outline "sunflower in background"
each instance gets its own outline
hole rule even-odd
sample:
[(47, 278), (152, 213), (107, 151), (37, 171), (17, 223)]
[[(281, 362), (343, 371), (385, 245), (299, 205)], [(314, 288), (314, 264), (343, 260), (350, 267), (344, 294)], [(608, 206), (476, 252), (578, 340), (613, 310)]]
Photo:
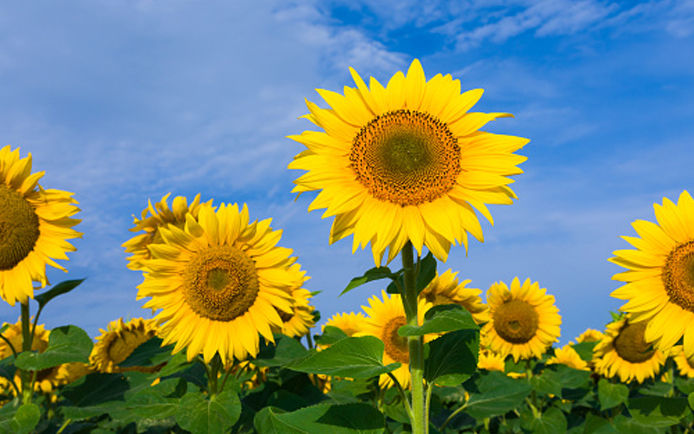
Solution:
[(677, 345), (672, 348), (670, 354), (674, 361), (679, 371), (680, 375), (684, 376), (688, 378), (694, 378), (694, 359), (691, 360), (687, 358), (681, 345)]
[(588, 328), (576, 338), (577, 343), (585, 343), (598, 342), (603, 339), (604, 336), (602, 332), (598, 330)]
[[(107, 373), (122, 372), (123, 370), (118, 365), (127, 359), (133, 352), (139, 346), (155, 336), (157, 332), (156, 322), (152, 319), (133, 318), (126, 323), (120, 318), (109, 323), (106, 330), (100, 329), (101, 335), (98, 337), (90, 355), (90, 364), (96, 371)], [(130, 370), (140, 370), (136, 367), (132, 367), (136, 369), (127, 369)], [(150, 368), (147, 372), (151, 372)]]
[(357, 313), (351, 312), (349, 313), (339, 313), (332, 316), (323, 327), (323, 329), (328, 326), (336, 327), (343, 331), (348, 337), (352, 337), (362, 329), (365, 318), (364, 314), (360, 312)]
[(583, 360), (570, 343), (562, 347), (554, 350), (554, 356), (553, 356), (547, 360), (547, 364), (562, 364), (577, 370), (590, 370), (587, 362)]
[(163, 338), (163, 346), (175, 342), (174, 353), (186, 348), (188, 361), (201, 354), (207, 364), (218, 353), (223, 364), (232, 359), (243, 360), (249, 356), (254, 357), (259, 352), (259, 334), (274, 344), (273, 331), (281, 330), (283, 323), (278, 310), (291, 314), (293, 305), (292, 292), (308, 279), (291, 253), (291, 249), (276, 246), (281, 237), (281, 231), (271, 229), (271, 219), (250, 222), (246, 204), (239, 210), (238, 205), (221, 204), (216, 211), (208, 204), (202, 204), (197, 219), (190, 213), (186, 214), (183, 228), (171, 224), (158, 228), (163, 242), (148, 245), (152, 258), (142, 262), (148, 272), (144, 273), (144, 282), (138, 286), (138, 298), (152, 297), (143, 307), (160, 311), (155, 318), (161, 326), (159, 335)]
[(694, 320), (694, 200), (687, 191), (683, 191), (680, 196), (677, 205), (665, 197), (662, 205), (654, 204), (655, 216), (659, 224), (637, 219), (632, 225), (639, 237), (622, 236), (637, 250), (626, 249), (613, 252), (614, 256), (610, 261), (629, 270), (614, 275), (613, 279), (627, 283), (611, 293), (613, 297), (629, 301), (619, 309), (631, 313), (631, 322), (647, 321), (645, 332), (645, 341), (652, 342), (663, 352), (667, 352), (684, 336), (683, 347), (687, 358), (694, 358), (694, 328), (689, 326)]
[(81, 221), (72, 217), (80, 210), (75, 206), (77, 202), (72, 198), (73, 193), (58, 190), (42, 188), (38, 183), (44, 172), (31, 173), (32, 165), (32, 157), (30, 152), (26, 158), (19, 158), (19, 148), (12, 151), (9, 145), (0, 149), (0, 297), (12, 306), (18, 301), (25, 304), (34, 294), (33, 282), (38, 282), (42, 288), (48, 284), (45, 267), (47, 264), (59, 269), (67, 271), (52, 259), (68, 259), (65, 253), (77, 250), (66, 240), (81, 237), (82, 234), (71, 228)]
[(511, 114), (468, 112), (482, 96), (481, 88), (461, 93), (460, 81), (439, 74), (427, 81), (420, 62), (415, 58), (406, 75), (398, 71), (384, 87), (372, 77), (369, 88), (355, 70), (350, 69), (357, 88), (344, 87), (344, 95), (326, 90), (316, 90), (331, 108), (323, 109), (307, 100), (309, 114), (303, 116), (324, 131), (308, 131), (290, 137), (308, 148), (297, 155), (288, 168), (309, 171), (294, 181), (296, 193), (321, 190), (308, 210), (326, 208), (323, 217), (335, 216), (329, 238), (330, 244), (353, 234), (353, 251), (370, 243), (376, 265), (381, 265), (385, 249), (389, 250), (387, 263), (392, 261), (409, 239), (420, 254), (424, 245), (440, 260), (446, 260), (451, 244), (461, 243), (467, 247), (469, 233), (482, 242), (483, 234), (475, 209), (493, 223), (487, 204), (510, 204), (516, 196), (508, 185), (514, 181), (508, 177), (522, 173), (518, 166), (527, 158), (513, 153), (528, 143), (528, 139), (479, 131), (488, 122)]
[(505, 357), (498, 354), (486, 348), (480, 347), (478, 357), (478, 362), (477, 366), (479, 370), (480, 369), (490, 371), (496, 371), (505, 372)]
[[(400, 367), (391, 372), (403, 388), (408, 388), (410, 383), (409, 357), (407, 337), (403, 337), (398, 334), (398, 329), (407, 322), (400, 294), (388, 294), (382, 290), (382, 300), (375, 295), (368, 299), (369, 306), (362, 306), (366, 316), (362, 329), (356, 336), (376, 336), (384, 343), (385, 349), (383, 357), (383, 364), (386, 365), (397, 362), (401, 363)], [(424, 314), (433, 305), (420, 298), (418, 307), (419, 325), (423, 322)], [(386, 388), (395, 386), (389, 375), (384, 374), (379, 377), (379, 386)], [(424, 336), (425, 343), (437, 337), (432, 334), (428, 334)]]
[(482, 290), (475, 288), (469, 288), (465, 286), (472, 280), (465, 280), (459, 284), (457, 276), (457, 272), (453, 273), (451, 268), (442, 274), (437, 274), (427, 286), (422, 291), (418, 296), (435, 305), (456, 304), (461, 306), (471, 313), (473, 318), (478, 325), (489, 321), (489, 313), (487, 305), (484, 304), (480, 296)]
[(551, 344), (556, 341), (560, 334), (561, 317), (555, 304), (554, 296), (546, 294), (546, 289), (540, 288), (537, 282), (533, 283), (527, 278), (522, 285), (516, 276), (511, 283), (510, 289), (504, 282), (493, 283), (487, 292), (487, 303), (489, 307), (491, 320), (483, 326), (481, 333), (482, 345), (502, 356), (512, 355), (515, 362), (521, 359), (528, 359), (532, 357), (540, 358)]
[[(147, 245), (154, 243), (161, 243), (162, 239), (158, 229), (172, 223), (181, 229), (185, 223), (185, 215), (190, 212), (195, 219), (200, 209), (200, 194), (196, 195), (189, 205), (186, 197), (180, 196), (174, 198), (170, 208), (168, 204), (169, 193), (153, 206), (151, 200), (148, 200), (148, 206), (142, 211), (140, 220), (133, 216), (134, 227), (129, 230), (133, 232), (145, 231), (133, 237), (122, 245), (127, 253), (133, 254), (128, 259), (128, 268), (135, 270), (143, 270), (143, 261), (151, 258)], [(212, 199), (204, 203), (212, 206)]]
[(293, 304), (291, 313), (287, 313), (281, 310), (278, 313), (283, 322), (281, 333), (289, 337), (302, 337), (309, 333), (310, 329), (315, 326), (315, 318), (313, 313), (315, 308), (309, 304), (309, 300), (312, 296), (310, 291), (302, 288), (292, 291)]
[(607, 325), (603, 340), (594, 347), (593, 362), (596, 372), (608, 378), (619, 377), (621, 382), (629, 382), (635, 380), (640, 383), (649, 378), (654, 378), (664, 363), (667, 357), (662, 351), (654, 348), (645, 339), (646, 322), (631, 322), (631, 316), (629, 315)]

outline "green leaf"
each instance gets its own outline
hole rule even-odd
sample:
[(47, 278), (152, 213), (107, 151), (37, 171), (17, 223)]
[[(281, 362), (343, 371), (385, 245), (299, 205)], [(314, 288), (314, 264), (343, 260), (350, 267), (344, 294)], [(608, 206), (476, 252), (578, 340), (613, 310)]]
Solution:
[(530, 393), (531, 387), (526, 380), (515, 380), (508, 377), (503, 373), (494, 371), (482, 376), (479, 382), (479, 392), (471, 394), (466, 406), (466, 412), (475, 419), (480, 420), (485, 418), (504, 414), (509, 411), (521, 405), (526, 396)]
[(545, 412), (540, 415), (540, 417), (532, 417), (523, 421), (522, 426), (534, 433), (543, 434), (548, 434), (565, 433), (567, 430), (567, 421), (562, 411), (555, 407), (551, 407)]
[(321, 404), (305, 408), (289, 413), (283, 413), (271, 407), (266, 407), (255, 416), (254, 425), (257, 432), (268, 434), (303, 434), (320, 433), (343, 434), (373, 434), (382, 433), (385, 428), (384, 416), (376, 409), (369, 405), (361, 403), (349, 403), (347, 404)]
[(16, 401), (5, 404), (0, 410), (0, 432), (18, 434), (23, 434), (32, 432), (39, 422), (40, 416), (40, 408), (35, 404), (31, 403), (25, 404), (15, 407)]
[(177, 423), (184, 429), (189, 431), (194, 434), (201, 433), (227, 433), (239, 418), (241, 411), (241, 403), (237, 394), (235, 391), (228, 389), (220, 393), (211, 397), (208, 401), (201, 392), (187, 393), (181, 398), (175, 417)]
[(173, 344), (164, 347), (160, 346), (163, 340), (157, 337), (153, 337), (140, 345), (122, 362), (117, 365), (121, 367), (144, 366), (154, 366), (168, 361), (171, 357), (171, 351), (175, 348)]
[(559, 364), (554, 366), (558, 375), (559, 382), (563, 389), (591, 388), (590, 371), (579, 370), (563, 365)]
[(693, 392), (688, 395), (688, 402), (691, 408), (694, 409), (694, 392)]
[(120, 374), (110, 374), (94, 373), (86, 376), (83, 382), (66, 386), (61, 393), (64, 397), (71, 401), (73, 405), (82, 407), (95, 405), (116, 400), (122, 401), (124, 398), (124, 393), (129, 389), (129, 385), (124, 376)]
[(375, 267), (365, 272), (362, 276), (353, 278), (349, 283), (345, 289), (339, 294), (342, 295), (359, 286), (371, 281), (387, 278), (396, 279), (397, 275), (391, 272), (391, 270), (387, 267)]
[(427, 344), (430, 348), (429, 355), (425, 362), (424, 376), (427, 381), (446, 386), (456, 386), (469, 378), (477, 369), (477, 363), (479, 348), (479, 332), (475, 330), (459, 330), (447, 334)]
[(17, 356), (16, 365), (18, 368), (27, 370), (38, 371), (60, 365), (65, 363), (78, 362), (88, 363), (93, 344), (91, 339), (84, 330), (76, 326), (69, 325), (53, 329), (50, 334), (48, 347), (43, 353), (31, 352), (23, 352)]
[(45, 292), (35, 295), (35, 300), (38, 302), (39, 308), (43, 308), (49, 301), (58, 296), (67, 293), (71, 291), (81, 284), (85, 279), (77, 279), (75, 280), (67, 280), (59, 283), (55, 285), (49, 290)]
[(8, 323), (6, 323), (0, 327), (0, 334), (4, 333), (4, 331), (5, 331), (9, 328), (10, 324)]
[(591, 362), (593, 355), (593, 350), (597, 343), (598, 342), (584, 342), (573, 345), (572, 344), (572, 348), (577, 352), (581, 359), (587, 362)]
[(436, 276), (437, 264), (435, 259), (432, 253), (428, 251), (428, 254), (419, 262), (420, 268), (419, 272), (417, 276), (416, 284), (417, 294), (419, 294)]
[(632, 417), (639, 423), (656, 427), (665, 427), (678, 424), (682, 418), (691, 413), (688, 406), (688, 402), (687, 398), (670, 398), (649, 396), (629, 399), (627, 407)]
[(620, 383), (614, 384), (605, 379), (600, 379), (598, 383), (598, 396), (600, 404), (600, 410), (603, 411), (617, 406), (627, 401), (629, 390), (627, 386)]
[[(0, 376), (13, 381), (14, 379), (15, 373), (17, 369), (15, 365), (15, 359), (14, 355), (11, 355), (0, 361)], [(12, 386), (8, 384), (8, 388)]]
[(384, 344), (378, 338), (370, 336), (354, 337), (342, 339), (329, 347), (319, 352), (314, 350), (304, 357), (287, 364), (286, 368), (301, 372), (323, 374), (333, 376), (356, 378), (368, 378), (389, 372), (399, 367), (401, 363), (394, 363), (386, 366), (382, 363)]
[(124, 402), (120, 401), (110, 401), (99, 404), (90, 406), (79, 407), (75, 406), (62, 406), (61, 411), (64, 419), (70, 419), (76, 422), (107, 414), (118, 414), (118, 411), (124, 407)]
[(585, 420), (584, 428), (583, 432), (586, 434), (606, 434), (617, 433), (616, 429), (611, 425), (610, 421), (604, 418), (591, 413), (587, 413)]
[(435, 306), (426, 312), (424, 321), (421, 326), (405, 325), (401, 326), (398, 331), (399, 336), (419, 336), (432, 333), (442, 333), (452, 331), (468, 329), (469, 330), (478, 330), (479, 326), (474, 321), (470, 313), (461, 306), (454, 304)]
[(315, 340), (317, 344), (326, 346), (331, 345), (338, 341), (348, 337), (342, 330), (336, 327), (332, 326), (326, 326), (323, 331), (322, 335), (317, 335)]
[(562, 387), (560, 383), (560, 377), (555, 370), (545, 369), (541, 374), (533, 375), (530, 380), (530, 384), (537, 394), (542, 395), (551, 395), (561, 396)]
[(295, 339), (280, 335), (275, 338), (276, 344), (261, 343), (260, 351), (256, 359), (253, 360), (253, 365), (265, 367), (283, 367), (287, 364), (299, 358), (306, 356), (308, 352), (300, 342)]

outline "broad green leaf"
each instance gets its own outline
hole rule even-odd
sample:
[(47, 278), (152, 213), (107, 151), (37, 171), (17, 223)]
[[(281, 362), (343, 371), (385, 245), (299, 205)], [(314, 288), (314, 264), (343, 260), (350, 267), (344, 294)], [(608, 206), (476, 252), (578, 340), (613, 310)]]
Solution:
[(125, 403), (109, 413), (112, 418), (120, 420), (125, 425), (135, 422), (138, 427), (138, 431), (146, 431), (145, 427), (162, 425), (164, 420), (171, 419), (170, 424), (173, 424), (173, 419), (179, 408), (179, 399), (168, 396), (175, 393), (178, 385), (182, 383), (185, 387), (185, 381), (179, 378), (170, 378), (161, 382), (154, 386), (148, 386), (140, 389), (135, 393), (131, 393), (132, 389), (125, 393), (126, 398)]
[(549, 369), (545, 369), (542, 373), (532, 376), (530, 383), (534, 391), (540, 395), (551, 395), (561, 396), (562, 387), (559, 381), (559, 376), (556, 371)]
[(179, 351), (179, 352), (169, 357), (169, 359), (164, 367), (160, 371), (155, 374), (155, 376), (163, 378), (172, 375), (179, 374), (183, 371), (190, 368), (193, 365), (198, 365), (198, 363), (187, 360), (186, 351)]
[(76, 422), (107, 414), (117, 414), (124, 406), (124, 401), (108, 401), (96, 405), (79, 407), (75, 406), (62, 406), (61, 409), (62, 414), (65, 419), (70, 419)]
[[(13, 380), (17, 369), (15, 365), (15, 359), (14, 355), (11, 355), (0, 361), (0, 376), (8, 379)], [(12, 386), (7, 385), (10, 387)]]
[(73, 405), (82, 407), (95, 405), (111, 401), (122, 401), (124, 398), (124, 393), (129, 389), (129, 385), (124, 376), (120, 374), (109, 374), (95, 373), (86, 376), (84, 381), (76, 384), (72, 384), (65, 387), (62, 392), (62, 396), (68, 399)]
[(154, 337), (140, 345), (122, 362), (117, 365), (121, 367), (144, 366), (155, 366), (168, 361), (171, 357), (171, 352), (174, 348), (174, 344), (163, 347), (161, 346), (162, 338)]
[(49, 301), (58, 296), (67, 293), (71, 291), (83, 282), (86, 279), (77, 279), (75, 280), (67, 280), (59, 283), (55, 285), (49, 290), (45, 292), (35, 295), (35, 300), (39, 303), (39, 308), (43, 308)]
[(687, 398), (670, 398), (649, 396), (629, 399), (627, 407), (633, 419), (640, 423), (655, 427), (665, 427), (678, 424), (682, 418), (691, 413), (688, 406)]
[(583, 432), (586, 434), (610, 434), (617, 433), (617, 430), (612, 425), (609, 420), (591, 413), (586, 414), (585, 422)]
[(685, 394), (690, 394), (694, 392), (694, 378), (688, 378), (684, 377), (676, 376), (674, 380), (675, 385), (678, 390)]
[(589, 362), (592, 360), (594, 347), (597, 345), (597, 342), (585, 342), (572, 345), (572, 347), (584, 361)]
[(521, 405), (526, 396), (530, 393), (531, 387), (527, 381), (511, 379), (504, 374), (499, 372), (491, 372), (481, 377), (478, 387), (480, 392), (471, 394), (466, 406), (466, 412), (474, 418), (480, 420), (485, 418), (504, 414), (509, 411)]
[(442, 333), (452, 331), (468, 329), (469, 330), (478, 330), (479, 326), (474, 321), (470, 313), (461, 306), (454, 304), (435, 306), (425, 313), (425, 320), (421, 326), (405, 325), (401, 326), (398, 330), (399, 336), (418, 336), (433, 333)]
[(694, 409), (694, 392), (693, 392), (688, 395), (688, 402), (691, 408)]
[(203, 433), (224, 433), (229, 432), (230, 428), (236, 423), (241, 413), (241, 403), (236, 392), (227, 388), (222, 392), (213, 396), (208, 400), (201, 392), (190, 392), (185, 394), (181, 399), (175, 415), (176, 422), (184, 429), (189, 431), (194, 434)]
[(612, 421), (616, 432), (623, 434), (659, 434), (667, 432), (667, 428), (662, 426), (654, 426), (640, 422), (632, 418), (626, 417), (620, 414)]
[(459, 330), (447, 334), (427, 344), (430, 348), (429, 355), (425, 361), (424, 377), (429, 382), (447, 386), (455, 386), (468, 379), (477, 369), (477, 363), (479, 348), (479, 332), (475, 330)]
[(16, 366), (21, 369), (37, 371), (72, 362), (89, 362), (89, 356), (93, 346), (93, 342), (84, 330), (76, 326), (69, 325), (53, 329), (50, 333), (48, 347), (43, 353), (31, 352), (23, 352), (17, 356)]
[(384, 416), (376, 409), (368, 404), (358, 403), (349, 403), (347, 404), (321, 404), (305, 408), (289, 413), (283, 413), (271, 407), (266, 407), (255, 416), (254, 423), (256, 431), (265, 434), (306, 434), (319, 433), (342, 434), (372, 434), (383, 433), (385, 426)]
[(562, 411), (555, 407), (551, 407), (537, 418), (532, 416), (528, 419), (523, 420), (522, 426), (534, 433), (541, 434), (552, 434), (565, 433), (567, 430), (567, 421)]
[(326, 326), (323, 331), (322, 335), (317, 335), (315, 339), (316, 343), (320, 345), (331, 345), (338, 341), (348, 337), (342, 330), (336, 327), (332, 326)]
[(271, 367), (283, 367), (287, 364), (297, 359), (307, 355), (307, 351), (300, 342), (295, 339), (280, 335), (275, 338), (276, 344), (266, 343), (261, 343), (260, 351), (257, 358), (252, 361), (256, 366)]
[(563, 389), (569, 389), (588, 388), (592, 387), (590, 377), (590, 371), (579, 370), (563, 365), (559, 364), (554, 367), (558, 376), (559, 381)]
[(368, 378), (389, 372), (399, 367), (401, 363), (395, 363), (385, 366), (382, 362), (384, 347), (383, 341), (371, 336), (355, 337), (342, 339), (329, 347), (319, 352), (314, 350), (304, 357), (287, 364), (286, 368), (301, 372), (323, 374), (333, 376), (356, 378)]
[(416, 283), (417, 295), (436, 277), (437, 265), (436, 260), (431, 252), (427, 252), (429, 253), (419, 262), (420, 269), (417, 278)]
[(4, 405), (0, 410), (0, 432), (18, 434), (27, 434), (33, 431), (40, 419), (40, 410), (38, 406), (32, 403), (24, 404), (14, 407), (18, 402), (14, 401)]
[(359, 286), (371, 281), (389, 278), (393, 279), (397, 278), (397, 275), (391, 272), (391, 270), (387, 267), (375, 267), (365, 272), (364, 275), (352, 279), (347, 286), (340, 294), (340, 296)]
[(630, 391), (626, 385), (618, 383), (614, 384), (605, 379), (600, 379), (598, 383), (598, 396), (600, 404), (600, 410), (603, 411), (609, 409), (626, 402)]
[(652, 384), (645, 384), (639, 387), (639, 392), (644, 395), (657, 396), (666, 397), (673, 396), (673, 384), (666, 382), (656, 382)]

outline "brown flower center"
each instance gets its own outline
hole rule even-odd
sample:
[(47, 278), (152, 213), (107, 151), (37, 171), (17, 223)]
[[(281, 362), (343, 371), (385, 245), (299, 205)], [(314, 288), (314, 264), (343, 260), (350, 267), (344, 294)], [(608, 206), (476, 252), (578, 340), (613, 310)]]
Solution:
[(385, 348), (385, 352), (395, 361), (404, 364), (410, 363), (409, 362), (408, 342), (406, 337), (400, 336), (397, 332), (400, 327), (406, 324), (406, 319), (403, 315), (392, 319), (383, 327), (383, 333), (380, 339), (384, 342)]
[(362, 128), (354, 139), (350, 155), (351, 166), (358, 180), (375, 198), (404, 206), (430, 202), (451, 190), (455, 186), (460, 170), (460, 148), (457, 141), (445, 123), (426, 113), (402, 109), (379, 115)]
[(258, 280), (254, 262), (242, 251), (230, 246), (223, 246), (209, 249), (198, 253), (187, 266), (184, 273), (185, 288), (184, 292), (185, 300), (192, 310), (199, 315), (213, 320), (230, 321), (243, 314), (254, 304), (259, 288)]
[(493, 316), (493, 325), (497, 334), (503, 339), (514, 344), (523, 344), (531, 340), (536, 334), (538, 327), (538, 315), (533, 306), (526, 302), (521, 300), (510, 300), (497, 307)]
[(31, 206), (21, 195), (4, 184), (0, 182), (0, 270), (8, 270), (13, 268), (23, 260), (32, 251), (39, 236), (39, 222), (38, 217)]
[(666, 260), (662, 270), (662, 278), (665, 289), (671, 301), (686, 310), (694, 312), (694, 240), (679, 245), (671, 251)]
[(632, 363), (641, 363), (647, 361), (655, 354), (655, 350), (644, 340), (644, 333), (647, 325), (645, 321), (632, 324), (628, 323), (622, 328), (619, 334), (615, 339), (613, 345), (618, 355), (623, 359)]

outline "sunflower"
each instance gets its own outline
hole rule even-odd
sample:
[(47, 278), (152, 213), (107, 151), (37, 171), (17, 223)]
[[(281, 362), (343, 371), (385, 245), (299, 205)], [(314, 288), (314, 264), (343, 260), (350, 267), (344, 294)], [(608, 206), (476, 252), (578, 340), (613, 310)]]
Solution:
[(90, 356), (90, 363), (97, 371), (107, 373), (121, 372), (121, 368), (118, 365), (129, 357), (135, 349), (156, 335), (157, 327), (155, 321), (151, 319), (147, 320), (140, 318), (135, 318), (125, 323), (121, 317), (120, 319), (108, 323), (107, 330), (100, 329), (101, 334), (97, 339)]
[[(397, 362), (401, 363), (400, 367), (391, 372), (403, 388), (407, 389), (410, 383), (409, 360), (409, 354), (407, 338), (398, 335), (398, 329), (407, 323), (406, 317), (400, 294), (389, 295), (382, 290), (382, 300), (375, 295), (368, 300), (370, 306), (362, 306), (367, 316), (363, 324), (362, 331), (355, 336), (364, 336), (368, 335), (377, 337), (384, 343), (385, 349), (383, 357), (383, 364), (386, 365)], [(418, 303), (419, 325), (423, 322), (425, 312), (432, 306), (421, 298)], [(385, 388), (395, 386), (389, 375), (384, 374), (379, 377), (379, 385)], [(436, 337), (432, 334), (424, 335), (424, 341), (428, 342)]]
[(594, 329), (587, 329), (576, 338), (577, 343), (583, 343), (598, 342), (603, 339), (604, 336), (602, 332)]
[(629, 382), (635, 380), (641, 383), (648, 378), (654, 378), (666, 360), (666, 354), (655, 348), (645, 340), (646, 321), (632, 322), (629, 316), (608, 324), (603, 340), (594, 347), (593, 362), (596, 372), (608, 378), (619, 376), (621, 382)]
[(479, 289), (465, 287), (472, 280), (465, 280), (459, 284), (456, 271), (455, 274), (450, 269), (442, 274), (437, 274), (434, 278), (422, 291), (418, 296), (435, 305), (450, 304), (457, 304), (463, 307), (472, 314), (473, 318), (477, 324), (488, 322), (489, 318), (488, 308), (482, 301), (479, 295), (482, 291)]
[(546, 295), (546, 289), (540, 288), (537, 282), (533, 283), (527, 278), (522, 285), (517, 277), (512, 280), (510, 290), (504, 282), (493, 283), (487, 293), (487, 302), (489, 306), (491, 320), (483, 326), (482, 333), (483, 345), (488, 347), (493, 351), (503, 356), (512, 355), (515, 361), (535, 357), (539, 358), (560, 335), (561, 318), (555, 305), (554, 295)]
[(554, 350), (554, 356), (547, 360), (547, 364), (562, 364), (578, 370), (589, 370), (588, 364), (583, 360), (571, 345), (566, 345), (563, 347)]
[(683, 349), (681, 345), (677, 345), (672, 348), (671, 354), (679, 371), (680, 375), (684, 376), (688, 378), (694, 378), (694, 360), (688, 359), (684, 353)]
[(514, 181), (507, 176), (523, 173), (518, 167), (527, 158), (513, 153), (528, 143), (528, 139), (479, 131), (488, 122), (511, 114), (468, 112), (484, 93), (480, 88), (460, 94), (460, 81), (440, 74), (426, 81), (420, 62), (415, 59), (406, 74), (397, 71), (385, 88), (372, 77), (368, 88), (356, 71), (350, 69), (357, 88), (344, 87), (344, 95), (326, 90), (316, 90), (331, 108), (323, 109), (307, 100), (309, 114), (303, 116), (325, 131), (308, 131), (288, 137), (308, 147), (289, 164), (289, 168), (309, 171), (295, 180), (294, 193), (321, 190), (308, 210), (326, 208), (323, 217), (335, 216), (329, 238), (330, 244), (353, 233), (353, 251), (370, 243), (376, 265), (380, 265), (387, 247), (389, 263), (410, 240), (420, 254), (424, 244), (439, 260), (446, 261), (451, 244), (468, 245), (467, 232), (482, 242), (483, 234), (475, 209), (494, 223), (485, 204), (510, 204), (517, 195), (507, 186)]
[(353, 336), (357, 333), (361, 331), (365, 318), (364, 314), (360, 312), (358, 313), (351, 312), (349, 313), (341, 313), (333, 315), (326, 323), (323, 327), (323, 329), (328, 326), (332, 326), (340, 329), (349, 337)]
[(478, 369), (481, 369), (489, 371), (496, 371), (505, 372), (505, 357), (499, 355), (488, 349), (480, 347), (478, 358), (478, 363), (477, 365)]
[(291, 313), (287, 313), (280, 310), (278, 312), (283, 322), (281, 333), (289, 337), (301, 337), (306, 335), (315, 324), (315, 318), (313, 314), (315, 308), (309, 304), (309, 299), (312, 297), (311, 292), (303, 288), (292, 291), (293, 304)]
[[(151, 200), (148, 201), (148, 206), (142, 211), (140, 220), (133, 216), (134, 227), (129, 230), (133, 232), (145, 232), (135, 236), (121, 245), (126, 248), (126, 253), (133, 253), (128, 259), (128, 268), (135, 270), (143, 270), (143, 261), (152, 258), (147, 247), (150, 244), (163, 242), (158, 229), (172, 223), (181, 229), (185, 223), (185, 216), (189, 211), (196, 219), (200, 208), (200, 194), (196, 195), (192, 202), (188, 205), (187, 198), (180, 196), (174, 197), (171, 208), (168, 204), (169, 193), (153, 206)], [(212, 206), (212, 199), (205, 203)]]
[(238, 205), (221, 204), (216, 211), (208, 204), (202, 204), (197, 218), (188, 212), (184, 228), (172, 224), (158, 228), (163, 242), (148, 245), (152, 258), (142, 262), (148, 271), (139, 287), (137, 298), (152, 297), (143, 307), (162, 310), (155, 317), (161, 325), (160, 334), (165, 345), (175, 342), (174, 354), (186, 347), (189, 360), (201, 353), (208, 363), (217, 352), (224, 363), (234, 357), (239, 360), (257, 355), (259, 348), (259, 334), (274, 344), (273, 331), (279, 331), (283, 323), (277, 310), (292, 314), (292, 292), (307, 280), (290, 249), (276, 246), (281, 237), (281, 231), (270, 228), (271, 219), (250, 223), (246, 204), (240, 211)]
[(81, 221), (70, 217), (79, 211), (71, 193), (54, 189), (45, 190), (38, 183), (44, 172), (31, 173), (32, 157), (30, 153), (20, 160), (18, 148), (11, 152), (9, 145), (0, 150), (0, 297), (13, 306), (17, 302), (26, 303), (28, 298), (33, 298), (33, 282), (39, 282), (41, 287), (48, 284), (45, 268), (46, 264), (65, 271), (63, 267), (56, 263), (53, 259), (68, 259), (65, 252), (77, 250), (66, 240), (82, 236), (71, 228)]
[(616, 250), (610, 261), (629, 270), (614, 275), (613, 279), (627, 283), (610, 294), (614, 297), (629, 301), (619, 309), (633, 314), (632, 322), (648, 321), (644, 338), (649, 342), (654, 342), (660, 350), (667, 352), (682, 336), (686, 357), (694, 358), (694, 328), (687, 326), (694, 321), (694, 200), (687, 191), (682, 191), (677, 206), (667, 198), (663, 198), (663, 205), (654, 204), (655, 214), (658, 224), (637, 219), (632, 225), (640, 237), (622, 237), (637, 249)]

